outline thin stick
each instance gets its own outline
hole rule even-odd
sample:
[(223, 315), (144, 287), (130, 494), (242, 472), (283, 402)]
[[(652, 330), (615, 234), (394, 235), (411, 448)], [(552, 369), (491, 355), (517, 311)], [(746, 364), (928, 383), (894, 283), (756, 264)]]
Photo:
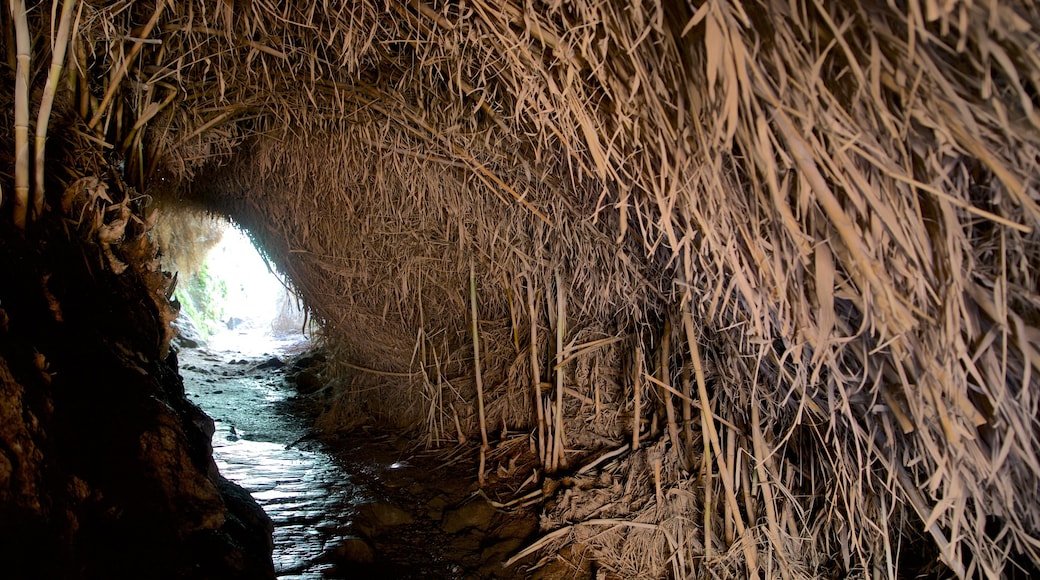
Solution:
[[(674, 403), (671, 393), (666, 389), (661, 389), (661, 397), (665, 400), (666, 415), (668, 423), (668, 431), (673, 450), (678, 456), (684, 468), (688, 468), (679, 435)], [(661, 383), (668, 386), (671, 382), (669, 364), (670, 358), (671, 326), (670, 317), (666, 317), (662, 334), (660, 352), (659, 371)]]
[[(714, 422), (711, 410), (711, 404), (707, 392), (703, 366), (692, 315), (684, 301), (683, 312), (685, 329), (690, 349), (701, 406), (701, 415), (707, 440), (716, 459), (720, 473), (724, 473), (728, 470)], [(723, 477), (722, 481), (727, 499), (732, 505), (738, 535), (743, 536), (746, 529), (743, 521), (739, 516), (737, 508), (737, 502), (733, 486), (727, 478)], [(753, 572), (758, 568), (758, 557), (757, 550), (752, 542), (746, 540), (743, 544), (748, 569)]]
[(702, 439), (704, 446), (702, 465), (704, 475), (703, 480), (704, 502), (703, 519), (705, 560), (710, 560), (713, 556), (713, 535), (712, 516), (714, 509), (714, 502), (713, 475), (711, 451), (709, 440), (707, 433), (707, 427), (702, 421), (702, 430), (704, 433)]
[[(556, 370), (556, 434), (554, 444), (555, 456), (554, 463), (556, 467), (566, 467), (567, 463), (565, 455), (564, 428), (563, 415), (564, 371), (561, 367)], [(557, 361), (562, 360), (566, 330), (566, 299), (560, 272), (555, 270), (557, 309)]]
[(30, 182), (29, 163), (29, 142), (28, 138), (29, 116), (28, 84), (30, 72), (31, 39), (28, 27), (26, 9), (24, 0), (10, 0), (9, 6), (15, 28), (17, 57), (17, 64), (15, 82), (15, 109), (14, 113), (15, 135), (15, 183), (13, 213), (13, 221), (16, 228), (23, 231), (26, 226)]
[(530, 320), (530, 345), (529, 349), (531, 370), (531, 377), (533, 393), (533, 400), (537, 415), (538, 429), (538, 452), (539, 462), (544, 465), (545, 451), (545, 420), (542, 405), (540, 370), (538, 360), (537, 335), (538, 337), (537, 313), (535, 307), (535, 294), (533, 283), (529, 280), (527, 287), (527, 303)]
[[(726, 456), (729, 460), (730, 471), (722, 475), (727, 478), (735, 486), (737, 465), (735, 447), (736, 443), (734, 430), (726, 429)], [(734, 542), (733, 506), (728, 502), (724, 504), (724, 536), (726, 541), (726, 545), (729, 546)]]
[(454, 402), (451, 407), (453, 414), (453, 418), (457, 433), (457, 440), (459, 445), (462, 445), (466, 443), (467, 439), (462, 429), (461, 424)]
[(36, 128), (35, 151), (35, 187), (32, 217), (37, 218), (42, 214), (44, 199), (44, 167), (46, 138), (50, 115), (58, 84), (64, 67), (66, 51), (71, 32), (72, 15), (76, 4), (76, 0), (65, 0), (62, 6), (60, 22), (52, 51), (52, 62), (48, 75), (40, 105)]
[[(478, 406), (478, 415), (481, 433), (482, 446), (482, 464), (484, 455), (483, 450), (489, 446), (485, 419), (482, 376), (480, 357), (479, 334), (476, 295), (475, 270), (473, 261), (471, 257), (470, 264), (470, 287), (472, 330), (476, 386)], [(483, 481), (483, 469), (479, 476)]]
[(792, 575), (783, 547), (783, 543), (780, 533), (780, 525), (775, 506), (773, 492), (772, 472), (768, 469), (769, 453), (761, 427), (758, 405), (754, 398), (756, 390), (754, 388), (752, 392), (751, 414), (753, 447), (755, 454), (756, 469), (758, 474), (760, 488), (763, 494), (763, 502), (765, 506), (769, 538), (774, 547), (775, 552), (780, 565), (782, 576), (791, 579)]
[(555, 449), (554, 444), (554, 435), (553, 431), (554, 419), (554, 412), (553, 403), (550, 398), (543, 398), (543, 403), (544, 407), (543, 412), (546, 418), (546, 422), (547, 426), (546, 431), (545, 455), (542, 461), (545, 466), (547, 471), (551, 473), (555, 471), (553, 450)]
[(127, 73), (131, 64), (146, 43), (144, 41), (151, 33), (167, 5), (167, 0), (159, 0), (151, 18), (147, 23), (125, 59), (121, 62), (119, 68), (112, 77), (107, 91), (88, 124), (88, 128), (94, 130), (104, 116), (106, 111), (122, 84), (122, 80)]
[(633, 364), (633, 374), (632, 378), (634, 391), (633, 400), (634, 405), (632, 435), (632, 451), (638, 450), (640, 445), (641, 411), (641, 394), (643, 378), (643, 354), (641, 346), (637, 341), (635, 352), (635, 360)]
[(685, 461), (688, 466), (691, 462), (690, 454), (692, 454), (693, 444), (692, 417), (692, 386), (689, 368), (687, 365), (683, 365), (681, 375), (683, 390), (682, 404), (684, 440), (687, 452)]
[(664, 498), (661, 481), (662, 459), (661, 454), (654, 454), (651, 460), (652, 471), (655, 490), (655, 499), (658, 510), (663, 509)]

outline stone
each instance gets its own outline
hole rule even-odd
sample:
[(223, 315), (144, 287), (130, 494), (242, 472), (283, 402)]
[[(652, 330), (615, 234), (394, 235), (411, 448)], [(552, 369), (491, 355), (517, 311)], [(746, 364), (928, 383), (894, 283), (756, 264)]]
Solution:
[(205, 341), (197, 328), (191, 320), (186, 316), (179, 316), (173, 325), (176, 330), (176, 335), (173, 342), (179, 347), (185, 349), (195, 349), (205, 345)]
[(474, 528), (483, 531), (487, 530), (496, 512), (494, 508), (482, 499), (476, 498), (453, 510), (445, 511), (440, 528), (446, 533), (453, 534), (465, 530)]
[(286, 378), (294, 384), (298, 393), (303, 394), (310, 394), (315, 392), (323, 387), (324, 383), (315, 373), (308, 370), (302, 370)]
[(368, 564), (374, 562), (374, 553), (372, 548), (364, 539), (355, 537), (348, 537), (340, 544), (333, 549), (333, 560), (337, 562), (347, 563)]
[(487, 572), (492, 572), (502, 569), (502, 564), (506, 561), (515, 553), (519, 551), (524, 544), (523, 540), (519, 538), (510, 538), (498, 542), (487, 547), (482, 551), (480, 557), (483, 564), (482, 568)]
[(448, 503), (443, 495), (438, 495), (427, 502), (427, 516), (432, 520), (440, 520), (443, 516), (443, 512)]
[(535, 534), (538, 529), (538, 521), (537, 517), (531, 516), (523, 516), (519, 517), (514, 517), (509, 519), (493, 532), (496, 538), (509, 539), (513, 538), (520, 539), (525, 539)]
[(367, 503), (360, 506), (355, 524), (359, 531), (370, 537), (377, 537), (384, 534), (392, 528), (399, 526), (414, 523), (414, 517), (408, 512), (394, 505), (384, 502)]
[(262, 370), (279, 369), (285, 366), (285, 362), (276, 356), (272, 356), (265, 361), (259, 364), (255, 368), (258, 370)]

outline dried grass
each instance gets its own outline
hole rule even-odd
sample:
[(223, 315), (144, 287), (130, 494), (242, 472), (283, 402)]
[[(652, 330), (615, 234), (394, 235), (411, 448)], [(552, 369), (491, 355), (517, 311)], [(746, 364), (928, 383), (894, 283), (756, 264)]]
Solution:
[(246, 226), (292, 281), (337, 348), (324, 424), (339, 427), (372, 416), (413, 429), (435, 445), (478, 434), (468, 271), (474, 262), (487, 429), (532, 432), (532, 453), (559, 475), (629, 441), (640, 442), (628, 457), (597, 469), (602, 485), (570, 494), (602, 503), (603, 510), (546, 508), (547, 550), (565, 541), (585, 544), (603, 569), (631, 576), (893, 576), (921, 569), (904, 552), (932, 553), (957, 575), (998, 577), (1012, 554), (1040, 565), (1040, 435), (1035, 427), (1040, 403), (1040, 238), (1040, 101), (1040, 11), (1034, 3), (769, 1), (690, 4), (596, 1), (526, 4), (513, 1), (290, 3), (252, 2), (122, 2), (104, 7), (84, 3), (72, 49), (77, 112), (98, 130), (89, 137), (124, 155), (128, 180), (152, 191), (179, 191)]

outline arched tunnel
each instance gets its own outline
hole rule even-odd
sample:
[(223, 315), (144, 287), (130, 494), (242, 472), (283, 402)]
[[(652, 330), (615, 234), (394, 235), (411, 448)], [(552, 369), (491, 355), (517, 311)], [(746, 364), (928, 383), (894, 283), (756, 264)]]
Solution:
[[(158, 234), (164, 218), (183, 211), (235, 221), (290, 283), (319, 331), (325, 362), (307, 402), (323, 445), (387, 433), (446, 469), (430, 469), (427, 478), (460, 477), (490, 514), (527, 513), (538, 525), (508, 550), (485, 550), (482, 562), (411, 574), (485, 578), (1031, 577), (1040, 567), (1040, 233), (1040, 10), (1034, 2), (682, 1), (360, 0), (356, 2), (9, 0), (2, 12), (3, 90), (0, 114), (0, 576), (15, 578), (271, 578), (297, 572), (274, 569), (271, 522), (245, 490), (224, 477), (213, 458), (214, 422), (185, 395), (185, 349), (176, 342), (176, 275), (166, 258), (184, 248)], [(428, 518), (430, 544), (451, 543), (439, 510)], [(385, 578), (379, 549), (365, 557), (364, 574)]]

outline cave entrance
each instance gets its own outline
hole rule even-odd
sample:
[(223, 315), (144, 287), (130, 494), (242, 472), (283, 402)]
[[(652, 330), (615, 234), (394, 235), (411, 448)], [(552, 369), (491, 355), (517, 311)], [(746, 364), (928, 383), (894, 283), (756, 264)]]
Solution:
[(477, 457), (424, 453), (408, 433), (386, 433), (378, 424), (328, 437), (314, 428), (314, 418), (329, 406), (338, 377), (329, 375), (322, 350), (310, 350), (309, 336), (317, 329), (305, 327), (304, 317), (285, 281), (273, 273), (246, 234), (228, 223), (191, 213), (168, 218), (179, 221), (180, 256), (170, 258), (180, 269), (181, 323), (201, 335), (195, 347), (182, 343), (177, 355), (186, 396), (215, 421), (211, 442), (214, 460), (221, 474), (247, 491), (273, 522), (272, 558), (277, 577), (310, 580), (347, 577), (446, 578), (473, 577), (522, 578), (502, 568), (502, 563), (535, 533), (539, 521), (533, 512), (501, 512), (475, 494), (476, 478), (451, 470), (458, 461), (475, 462)]
[(214, 460), (221, 474), (247, 491), (273, 522), (273, 563), (279, 577), (313, 580), (324, 578), (332, 564), (319, 560), (323, 553), (345, 541), (356, 494), (351, 477), (316, 438), (301, 384), (319, 382), (312, 362), (321, 355), (310, 351), (316, 326), (309, 324), (289, 282), (277, 273), (244, 231), (226, 221), (190, 211), (169, 216), (169, 223), (160, 228), (160, 236), (167, 236), (170, 266), (177, 269), (180, 281), (175, 294), (182, 307), (178, 321), (182, 336), (178, 338), (178, 362), (186, 396), (213, 420), (212, 448)]
[(183, 339), (204, 344), (212, 351), (234, 353), (249, 357), (306, 348), (312, 335), (318, 329), (308, 319), (288, 280), (276, 273), (270, 263), (254, 245), (245, 232), (230, 222), (190, 215), (184, 220), (191, 222), (180, 234), (192, 246), (178, 251), (173, 261), (187, 264), (175, 264), (183, 276), (176, 292), (176, 297), (181, 306), (178, 323)]

